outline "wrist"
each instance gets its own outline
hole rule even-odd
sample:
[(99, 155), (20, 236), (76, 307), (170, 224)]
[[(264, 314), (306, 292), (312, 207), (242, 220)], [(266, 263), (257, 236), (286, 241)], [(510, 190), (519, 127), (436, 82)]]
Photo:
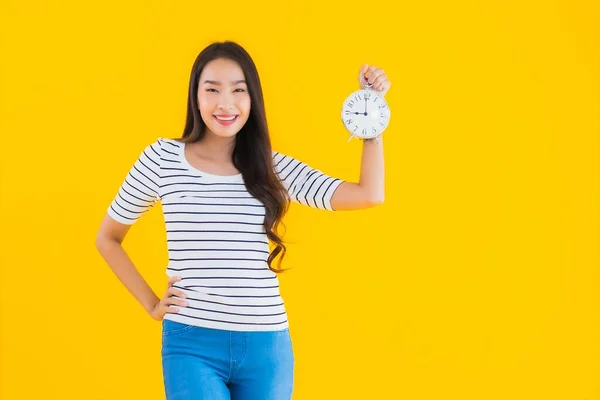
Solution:
[(150, 303), (145, 305), (145, 309), (148, 314), (152, 314), (151, 313), (155, 307), (160, 301), (160, 299), (159, 298), (155, 296), (155, 299), (151, 302)]
[(383, 133), (382, 133), (377, 136), (372, 138), (364, 139), (363, 140), (364, 143), (381, 143), (382, 139)]

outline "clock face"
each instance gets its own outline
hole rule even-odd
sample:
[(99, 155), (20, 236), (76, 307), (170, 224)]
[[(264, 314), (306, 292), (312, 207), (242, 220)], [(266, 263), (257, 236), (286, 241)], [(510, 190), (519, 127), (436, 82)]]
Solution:
[(372, 90), (363, 90), (356, 91), (348, 96), (344, 102), (341, 113), (342, 120), (346, 128), (352, 135), (364, 138), (372, 138), (377, 136), (386, 129), (389, 122), (390, 114), (390, 110), (384, 98), (376, 92)]

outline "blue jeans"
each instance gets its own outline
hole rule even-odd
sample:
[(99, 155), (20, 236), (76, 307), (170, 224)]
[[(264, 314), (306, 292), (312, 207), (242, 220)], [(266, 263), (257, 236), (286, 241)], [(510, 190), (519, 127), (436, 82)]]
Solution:
[(292, 397), (294, 374), (294, 357), (289, 329), (274, 331), (242, 332), (205, 328), (162, 319), (162, 363), (166, 400), (288, 400)]

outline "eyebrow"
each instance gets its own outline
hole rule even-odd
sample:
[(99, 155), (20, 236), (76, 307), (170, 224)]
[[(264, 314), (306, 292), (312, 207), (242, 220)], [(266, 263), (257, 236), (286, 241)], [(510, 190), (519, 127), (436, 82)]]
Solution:
[[(207, 80), (206, 81), (205, 79), (204, 84), (208, 84), (221, 85), (221, 83), (217, 81)], [(233, 81), (231, 82), (233, 85), (242, 83), (246, 83), (246, 81), (244, 80), (236, 80), (238, 81)]]

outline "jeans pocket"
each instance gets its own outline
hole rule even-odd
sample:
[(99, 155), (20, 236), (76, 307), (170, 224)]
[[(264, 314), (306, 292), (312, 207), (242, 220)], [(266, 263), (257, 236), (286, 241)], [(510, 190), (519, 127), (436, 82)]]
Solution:
[(170, 320), (164, 319), (162, 321), (162, 337), (169, 336), (179, 334), (186, 332), (194, 328), (194, 326)]

